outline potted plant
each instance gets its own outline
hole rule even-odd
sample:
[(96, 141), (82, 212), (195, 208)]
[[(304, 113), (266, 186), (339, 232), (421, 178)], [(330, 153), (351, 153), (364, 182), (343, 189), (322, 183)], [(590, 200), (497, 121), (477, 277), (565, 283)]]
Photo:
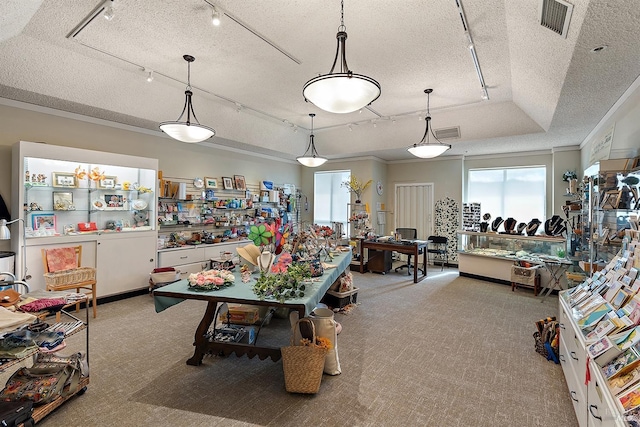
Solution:
[(342, 186), (347, 188), (350, 192), (355, 194), (356, 198), (355, 203), (361, 203), (361, 197), (363, 192), (369, 187), (372, 182), (371, 178), (364, 184), (355, 177), (355, 175), (351, 175), (348, 181), (343, 181)]

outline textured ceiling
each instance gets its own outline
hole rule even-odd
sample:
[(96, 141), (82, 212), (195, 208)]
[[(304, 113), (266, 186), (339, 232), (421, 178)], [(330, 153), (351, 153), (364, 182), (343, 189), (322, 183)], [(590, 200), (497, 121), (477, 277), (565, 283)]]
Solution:
[[(340, 22), (340, 3), (336, 0), (237, 1), (169, 0), (114, 0), (114, 18), (108, 21), (100, 14), (73, 37), (69, 33), (103, 3), (98, 0), (62, 0), (58, 1), (4, 1), (0, 3), (0, 97), (17, 100), (158, 131), (158, 122), (177, 119), (183, 107), (187, 70), (184, 53), (197, 57), (191, 68), (194, 108), (200, 122), (216, 129), (218, 135), (209, 142), (292, 159), (304, 152), (308, 141), (311, 113), (315, 113), (316, 143), (319, 153), (333, 159), (373, 155), (385, 160), (412, 159), (406, 148), (420, 140), (424, 131), (425, 88), (434, 88), (431, 98), (432, 125), (437, 129), (459, 126), (461, 137), (445, 141), (454, 147), (446, 155), (475, 155), (538, 150), (579, 144), (640, 73), (640, 11), (635, 0), (600, 1), (575, 0), (567, 38), (539, 25), (539, 2), (532, 0), (461, 0), (490, 99), (484, 102), (456, 0), (403, 1), (346, 0), (344, 7), (348, 65), (353, 72), (374, 77), (382, 86), (382, 96), (367, 109), (344, 115), (327, 113), (304, 101), (301, 88), (309, 78), (329, 72), (335, 53), (337, 28)], [(211, 25), (211, 3), (224, 13), (220, 27)], [(146, 79), (148, 71), (153, 70), (155, 79), (149, 84)], [(591, 49), (603, 45), (608, 47), (596, 54)]]

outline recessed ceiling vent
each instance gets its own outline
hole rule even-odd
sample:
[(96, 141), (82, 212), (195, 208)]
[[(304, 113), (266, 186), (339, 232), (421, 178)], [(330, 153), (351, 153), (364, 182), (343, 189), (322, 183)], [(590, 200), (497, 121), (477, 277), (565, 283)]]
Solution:
[(566, 38), (571, 15), (572, 13), (573, 5), (563, 0), (540, 0), (540, 24), (544, 27), (549, 29)]
[(436, 138), (441, 140), (444, 139), (455, 139), (460, 138), (460, 128), (456, 126), (456, 127), (436, 129), (434, 131)]

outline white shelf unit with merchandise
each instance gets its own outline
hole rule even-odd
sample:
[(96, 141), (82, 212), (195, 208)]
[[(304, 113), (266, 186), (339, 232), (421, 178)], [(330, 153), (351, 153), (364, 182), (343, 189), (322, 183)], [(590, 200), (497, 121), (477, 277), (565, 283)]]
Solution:
[(26, 264), (31, 290), (45, 290), (41, 250), (82, 245), (82, 266), (97, 268), (97, 297), (114, 295), (142, 289), (148, 287), (148, 276), (155, 266), (157, 239), (156, 218), (157, 196), (156, 192), (158, 160), (154, 159), (23, 141), (13, 145), (12, 201), (11, 205), (12, 219), (21, 218), (25, 223), (12, 227), (12, 250), (17, 254), (15, 271), (22, 272)]

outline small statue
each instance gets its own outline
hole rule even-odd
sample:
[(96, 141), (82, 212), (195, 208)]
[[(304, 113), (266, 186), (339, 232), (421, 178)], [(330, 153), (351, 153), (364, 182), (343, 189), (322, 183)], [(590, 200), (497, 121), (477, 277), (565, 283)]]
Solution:
[(25, 171), (25, 182), (29, 182), (30, 180), (30, 173), (27, 169), (27, 171)]

